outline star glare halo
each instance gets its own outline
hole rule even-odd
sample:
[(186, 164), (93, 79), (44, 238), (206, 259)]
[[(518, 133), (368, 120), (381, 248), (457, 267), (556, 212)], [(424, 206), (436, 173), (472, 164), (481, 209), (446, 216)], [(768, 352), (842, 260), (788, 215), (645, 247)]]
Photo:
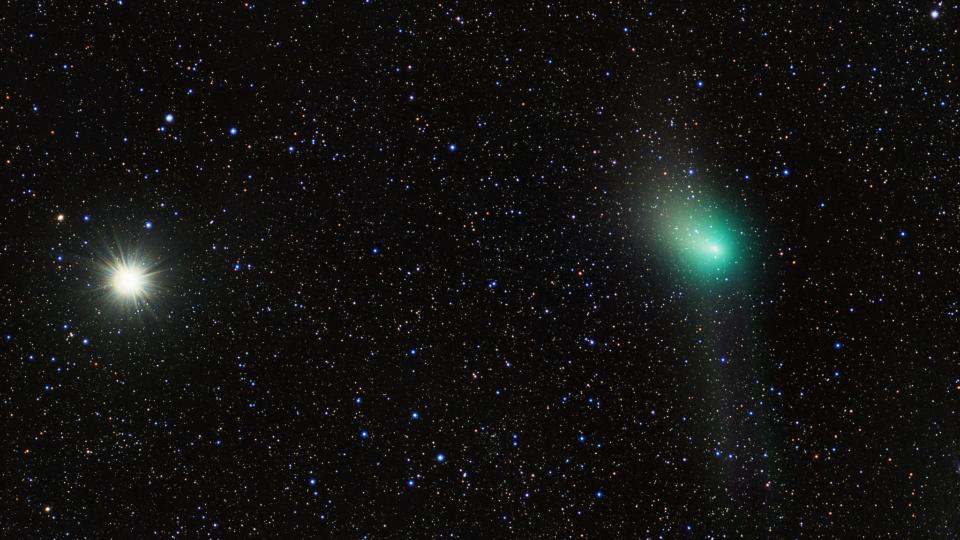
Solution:
[(114, 291), (121, 296), (130, 297), (134, 297), (141, 295), (145, 292), (145, 287), (146, 277), (143, 269), (138, 266), (131, 266), (123, 264), (112, 273), (111, 284)]
[(146, 259), (136, 249), (119, 253), (115, 252), (99, 261), (102, 287), (108, 294), (115, 306), (125, 311), (131, 309), (138, 311), (147, 305), (159, 290), (157, 279), (158, 270), (155, 265), (149, 264)]

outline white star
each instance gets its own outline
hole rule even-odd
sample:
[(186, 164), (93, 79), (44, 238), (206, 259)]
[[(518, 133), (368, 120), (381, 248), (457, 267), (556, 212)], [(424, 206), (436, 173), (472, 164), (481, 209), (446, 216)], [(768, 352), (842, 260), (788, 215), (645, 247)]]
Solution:
[(122, 296), (127, 297), (135, 297), (143, 293), (146, 285), (146, 277), (143, 269), (138, 266), (120, 265), (114, 272), (112, 276), (111, 283), (115, 291)]

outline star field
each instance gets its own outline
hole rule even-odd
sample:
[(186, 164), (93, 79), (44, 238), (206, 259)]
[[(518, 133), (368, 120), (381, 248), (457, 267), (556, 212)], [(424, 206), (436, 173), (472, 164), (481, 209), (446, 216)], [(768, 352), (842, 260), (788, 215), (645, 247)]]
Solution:
[(3, 460), (0, 470), (0, 537), (21, 539), (178, 538), (959, 538), (960, 516), (960, 6), (946, 2), (546, 3), (391, 2), (383, 1), (110, 2), (23, 5), (2, 18), (1, 164), (6, 210), (0, 215)]

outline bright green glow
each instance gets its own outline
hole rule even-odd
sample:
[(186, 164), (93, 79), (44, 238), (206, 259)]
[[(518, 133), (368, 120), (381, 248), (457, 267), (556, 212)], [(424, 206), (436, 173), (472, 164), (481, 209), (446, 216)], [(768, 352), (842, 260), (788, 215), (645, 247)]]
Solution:
[(686, 220), (682, 219), (672, 227), (672, 236), (673, 248), (681, 257), (681, 263), (700, 272), (721, 272), (731, 261), (731, 253), (729, 233), (725, 228), (723, 223), (715, 223), (708, 218), (702, 219), (691, 218)]
[(718, 204), (703, 200), (688, 193), (686, 198), (677, 194), (662, 205), (660, 215), (661, 237), (676, 267), (686, 276), (698, 282), (727, 281), (736, 276), (743, 257), (741, 244), (742, 233), (733, 215), (722, 210)]

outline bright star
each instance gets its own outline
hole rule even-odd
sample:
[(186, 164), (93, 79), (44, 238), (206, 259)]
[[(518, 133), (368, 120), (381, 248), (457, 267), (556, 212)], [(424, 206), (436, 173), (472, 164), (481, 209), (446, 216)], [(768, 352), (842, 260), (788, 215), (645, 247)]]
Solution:
[(130, 310), (138, 312), (149, 304), (160, 289), (158, 282), (160, 272), (155, 262), (151, 262), (144, 254), (135, 249), (112, 249), (100, 257), (96, 264), (102, 275), (101, 288), (108, 292), (112, 303), (122, 311)]
[(111, 283), (115, 291), (123, 297), (134, 298), (144, 293), (146, 281), (145, 272), (139, 266), (122, 264), (114, 271), (111, 279)]

